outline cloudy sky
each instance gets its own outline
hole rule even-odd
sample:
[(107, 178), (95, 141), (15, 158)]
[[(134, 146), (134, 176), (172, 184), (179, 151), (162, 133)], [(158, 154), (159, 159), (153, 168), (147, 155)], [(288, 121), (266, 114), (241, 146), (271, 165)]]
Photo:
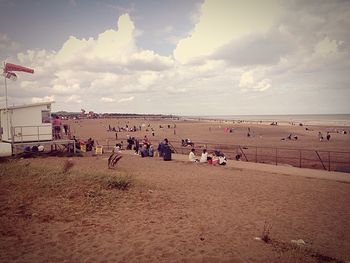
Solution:
[[(266, 0), (246, 1), (232, 0), (81, 0), (0, 0), (0, 60), (34, 68), (35, 74), (18, 73), (18, 81), (8, 81), (8, 96), (10, 105), (55, 100), (54, 110), (78, 111), (82, 108), (88, 111), (105, 112), (154, 113), (190, 115), (275, 114), (305, 114), (350, 113), (350, 0), (288, 0), (282, 1)], [(0, 87), (0, 107), (5, 105), (4, 80)]]

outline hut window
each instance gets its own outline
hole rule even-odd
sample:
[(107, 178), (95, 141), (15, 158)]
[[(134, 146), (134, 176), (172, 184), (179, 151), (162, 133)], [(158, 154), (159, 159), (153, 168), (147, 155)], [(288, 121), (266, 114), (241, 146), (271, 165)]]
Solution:
[(48, 110), (42, 110), (42, 123), (50, 123), (50, 111)]

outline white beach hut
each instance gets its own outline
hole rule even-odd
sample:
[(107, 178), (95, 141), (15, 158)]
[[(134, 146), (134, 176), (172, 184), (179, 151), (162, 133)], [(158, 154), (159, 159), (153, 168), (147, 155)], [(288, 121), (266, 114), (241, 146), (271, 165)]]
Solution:
[(51, 104), (54, 102), (43, 102), (41, 103), (29, 104), (25, 105), (8, 107), (8, 109), (4, 108), (0, 109), (0, 118), (2, 134), (2, 141), (10, 143), (33, 142), (52, 141), (52, 127), (50, 119), (51, 113)]

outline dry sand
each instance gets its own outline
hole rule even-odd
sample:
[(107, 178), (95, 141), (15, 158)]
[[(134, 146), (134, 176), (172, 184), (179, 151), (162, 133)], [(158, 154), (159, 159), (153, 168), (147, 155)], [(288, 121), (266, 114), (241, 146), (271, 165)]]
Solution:
[[(263, 124), (236, 123), (221, 121), (205, 121), (183, 120), (159, 119), (133, 118), (135, 119), (95, 119), (87, 120), (69, 121), (73, 135), (85, 139), (91, 137), (99, 140), (100, 144), (106, 144), (106, 140), (115, 141), (115, 132), (107, 132), (108, 126), (115, 127), (128, 125), (130, 127), (136, 126), (137, 128), (143, 124), (145, 124), (141, 131), (133, 132), (118, 132), (118, 141), (126, 139), (127, 134), (142, 139), (146, 134), (150, 140), (156, 144), (161, 140), (167, 137), (170, 141), (179, 142), (185, 138), (190, 138), (195, 142), (210, 142), (224, 144), (232, 144), (273, 147), (280, 147), (296, 149), (312, 149), (342, 151), (349, 151), (350, 147), (350, 134), (344, 134), (331, 132), (331, 139), (329, 142), (325, 140), (320, 142), (318, 138), (318, 132), (320, 131), (325, 135), (326, 131), (341, 130), (345, 130), (350, 131), (350, 127), (303, 126), (291, 125), (284, 125), (274, 126)], [(298, 136), (298, 140), (280, 140), (287, 137), (291, 133)], [(233, 128), (233, 133), (227, 133), (224, 132), (224, 128)], [(252, 137), (247, 137), (248, 126), (251, 130)], [(151, 126), (155, 131), (155, 137), (151, 136)], [(145, 132), (148, 125), (150, 125), (149, 131)], [(174, 133), (174, 124), (176, 125), (175, 134)], [(160, 124), (164, 128), (158, 128)], [(169, 124), (171, 128), (166, 128)], [(307, 127), (312, 130), (306, 130)]]
[[(293, 169), (288, 174), (277, 169), (271, 172), (256, 168), (256, 164), (248, 163), (249, 167), (230, 165), (225, 167), (197, 164), (179, 160), (165, 162), (157, 158), (143, 158), (129, 153), (124, 155), (114, 171), (107, 169), (107, 156), (73, 158), (74, 167), (68, 174), (51, 176), (52, 169), (61, 170), (67, 158), (54, 157), (42, 159), (21, 160), (15, 163), (19, 167), (32, 171), (30, 175), (12, 173), (8, 170), (9, 164), (0, 164), (0, 208), (1, 213), (0, 236), (0, 262), (242, 262), (341, 262), (350, 260), (350, 184), (343, 181), (326, 180), (315, 177), (293, 176)], [(109, 124), (104, 119), (75, 123), (77, 136), (105, 139), (113, 135), (105, 131)], [(209, 123), (178, 122), (175, 138), (190, 137), (198, 139), (207, 139)], [(127, 191), (106, 188), (90, 174), (97, 174), (101, 177), (123, 174), (131, 176), (134, 180), (132, 187)], [(338, 133), (329, 144), (318, 143), (316, 136), (306, 134), (311, 141), (303, 143), (310, 146), (340, 149), (350, 142)], [(226, 134), (214, 124), (211, 133), (213, 138), (224, 141), (244, 139), (243, 131), (247, 127), (237, 126), (237, 133)], [(264, 131), (264, 137), (278, 138), (284, 132), (283, 127), (258, 126)], [(272, 241), (268, 244), (253, 238), (261, 236), (265, 221), (273, 225), (270, 234)], [(165, 137), (171, 137), (171, 129), (163, 131), (157, 129), (155, 140)], [(307, 244), (302, 248), (291, 245), (291, 240), (303, 239)], [(281, 144), (279, 140), (270, 139), (271, 143)], [(290, 127), (301, 133), (299, 127)], [(242, 137), (236, 134), (242, 129)], [(264, 130), (273, 128), (269, 133)], [(257, 142), (259, 138), (251, 138)]]

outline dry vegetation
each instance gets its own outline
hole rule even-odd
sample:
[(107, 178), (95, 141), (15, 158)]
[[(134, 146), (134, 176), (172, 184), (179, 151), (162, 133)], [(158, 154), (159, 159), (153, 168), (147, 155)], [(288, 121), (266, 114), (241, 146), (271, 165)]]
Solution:
[[(1, 207), (2, 223), (1, 230), (4, 231), (12, 224), (7, 225), (5, 221), (20, 217), (31, 218), (44, 221), (57, 220), (67, 221), (74, 220), (78, 217), (86, 214), (93, 213), (96, 209), (100, 209), (101, 205), (107, 205), (121, 194), (118, 190), (128, 190), (132, 184), (132, 177), (118, 170), (108, 174), (93, 171), (89, 172), (82, 172), (77, 169), (73, 170), (74, 162), (70, 159), (64, 161), (62, 169), (46, 168), (31, 165), (29, 160), (25, 163), (20, 163), (17, 161), (11, 161), (1, 165), (0, 174), (2, 190), (1, 201)], [(51, 209), (53, 207), (57, 208), (57, 204), (60, 204), (61, 210)], [(17, 231), (14, 229), (8, 229), (7, 231)]]
[[(111, 262), (312, 262), (343, 262), (349, 255), (345, 248), (349, 242), (349, 216), (347, 212), (349, 188), (347, 184), (269, 174), (252, 174), (252, 172), (224, 167), (214, 167), (178, 161), (164, 162), (157, 158), (142, 158), (125, 155), (115, 170), (107, 168), (107, 157), (61, 158), (55, 157), (15, 160), (0, 164), (0, 262), (100, 262), (105, 259)], [(309, 242), (303, 247), (292, 245), (289, 240), (303, 238)], [(294, 188), (294, 200), (282, 193)], [(336, 187), (335, 198), (327, 198), (324, 193), (331, 193)], [(261, 241), (253, 240), (260, 235)]]

